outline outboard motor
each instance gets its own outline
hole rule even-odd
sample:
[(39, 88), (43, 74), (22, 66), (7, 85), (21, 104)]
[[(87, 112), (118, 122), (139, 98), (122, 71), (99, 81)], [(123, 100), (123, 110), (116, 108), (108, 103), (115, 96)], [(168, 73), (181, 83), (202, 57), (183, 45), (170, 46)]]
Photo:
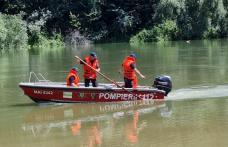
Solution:
[(172, 84), (171, 77), (169, 76), (163, 75), (161, 76), (157, 76), (154, 81), (153, 86), (154, 87), (160, 90), (164, 90), (165, 92), (166, 97), (171, 90), (172, 88)]

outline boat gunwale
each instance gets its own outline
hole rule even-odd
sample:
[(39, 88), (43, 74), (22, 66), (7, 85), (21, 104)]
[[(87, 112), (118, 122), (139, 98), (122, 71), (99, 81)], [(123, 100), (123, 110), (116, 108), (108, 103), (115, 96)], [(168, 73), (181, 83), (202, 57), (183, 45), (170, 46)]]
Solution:
[[(89, 90), (102, 91), (106, 90), (113, 91), (121, 91), (124, 89), (120, 88), (111, 86), (111, 84), (101, 83), (101, 85), (103, 84), (105, 86), (94, 87), (75, 87), (63, 85), (60, 85), (61, 82), (51, 82), (52, 84), (50, 84), (50, 82), (22, 82), (18, 84), (21, 88), (24, 87), (38, 88), (57, 89), (74, 90)], [(139, 91), (152, 92), (156, 92), (165, 93), (165, 91), (154, 88), (153, 87), (145, 86), (147, 88), (135, 88), (137, 89), (129, 88), (123, 88), (125, 89), (129, 92)], [(53, 83), (56, 83), (55, 86)], [(106, 84), (107, 87), (105, 87)], [(82, 84), (84, 83), (79, 83)], [(45, 85), (46, 84), (48, 85)], [(56, 86), (57, 85), (59, 86)]]

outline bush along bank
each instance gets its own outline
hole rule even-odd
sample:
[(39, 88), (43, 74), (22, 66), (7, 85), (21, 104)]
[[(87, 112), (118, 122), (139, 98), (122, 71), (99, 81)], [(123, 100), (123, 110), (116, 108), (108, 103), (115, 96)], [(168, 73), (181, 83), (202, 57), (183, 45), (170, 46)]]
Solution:
[(23, 20), (21, 15), (15, 15), (1, 14), (0, 12), (0, 51), (15, 50), (29, 49), (36, 48), (62, 48), (64, 47), (64, 43), (62, 38), (60, 34), (53, 34), (53, 36), (49, 37), (46, 36), (44, 32), (41, 31), (41, 27), (39, 25), (35, 24), (30, 24)]

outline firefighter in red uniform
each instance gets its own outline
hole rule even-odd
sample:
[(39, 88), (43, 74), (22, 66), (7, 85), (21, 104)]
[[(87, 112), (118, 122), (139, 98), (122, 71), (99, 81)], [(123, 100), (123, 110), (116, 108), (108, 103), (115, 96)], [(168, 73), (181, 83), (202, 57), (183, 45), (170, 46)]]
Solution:
[(71, 69), (66, 79), (67, 86), (73, 86), (78, 87), (79, 85), (79, 81), (80, 79), (77, 73), (78, 72), (78, 68), (76, 67), (75, 67)]
[[(90, 82), (91, 82), (93, 87), (97, 87), (98, 85), (96, 80), (97, 76), (96, 71), (95, 71), (88, 66), (83, 63), (83, 62), (79, 61), (78, 61), (79, 63), (84, 65), (84, 79), (85, 87), (89, 87)], [(95, 52), (91, 52), (90, 55), (85, 57), (84, 60), (84, 63), (85, 62), (95, 69), (99, 72), (100, 70), (99, 62), (97, 58), (97, 56)]]
[(136, 67), (136, 55), (133, 53), (131, 54), (125, 58), (122, 64), (122, 70), (124, 77), (125, 88), (136, 88), (138, 86), (138, 82), (137, 78), (136, 73), (140, 75), (140, 77), (144, 79), (145, 77), (145, 76), (141, 74), (141, 73)]

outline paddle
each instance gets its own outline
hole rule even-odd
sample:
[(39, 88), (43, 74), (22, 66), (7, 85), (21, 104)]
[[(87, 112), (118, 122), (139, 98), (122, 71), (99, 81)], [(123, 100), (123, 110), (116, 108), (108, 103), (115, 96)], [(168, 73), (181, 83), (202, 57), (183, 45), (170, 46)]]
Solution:
[(98, 71), (83, 60), (79, 57), (77, 56), (74, 57), (80, 60), (80, 61), (89, 67), (103, 77), (107, 80), (109, 81), (118, 87), (127, 92), (133, 95), (137, 98), (141, 99), (141, 98), (132, 92), (119, 85), (118, 83), (108, 77), (102, 73)]
[(81, 61), (83, 63), (89, 67), (103, 77), (107, 80), (116, 85), (117, 87), (122, 88), (126, 90), (126, 89), (121, 86), (116, 82), (108, 77), (102, 73), (98, 71), (87, 63), (79, 57), (78, 56), (74, 56)]
[[(107, 80), (114, 84), (118, 87), (121, 88), (127, 92), (132, 93), (130, 94), (134, 94), (132, 92), (119, 85), (118, 83), (108, 77), (102, 73), (98, 71), (83, 60), (79, 57), (77, 56), (74, 57), (80, 60), (80, 61), (89, 67), (103, 77)], [(137, 95), (136, 97), (138, 97)]]

